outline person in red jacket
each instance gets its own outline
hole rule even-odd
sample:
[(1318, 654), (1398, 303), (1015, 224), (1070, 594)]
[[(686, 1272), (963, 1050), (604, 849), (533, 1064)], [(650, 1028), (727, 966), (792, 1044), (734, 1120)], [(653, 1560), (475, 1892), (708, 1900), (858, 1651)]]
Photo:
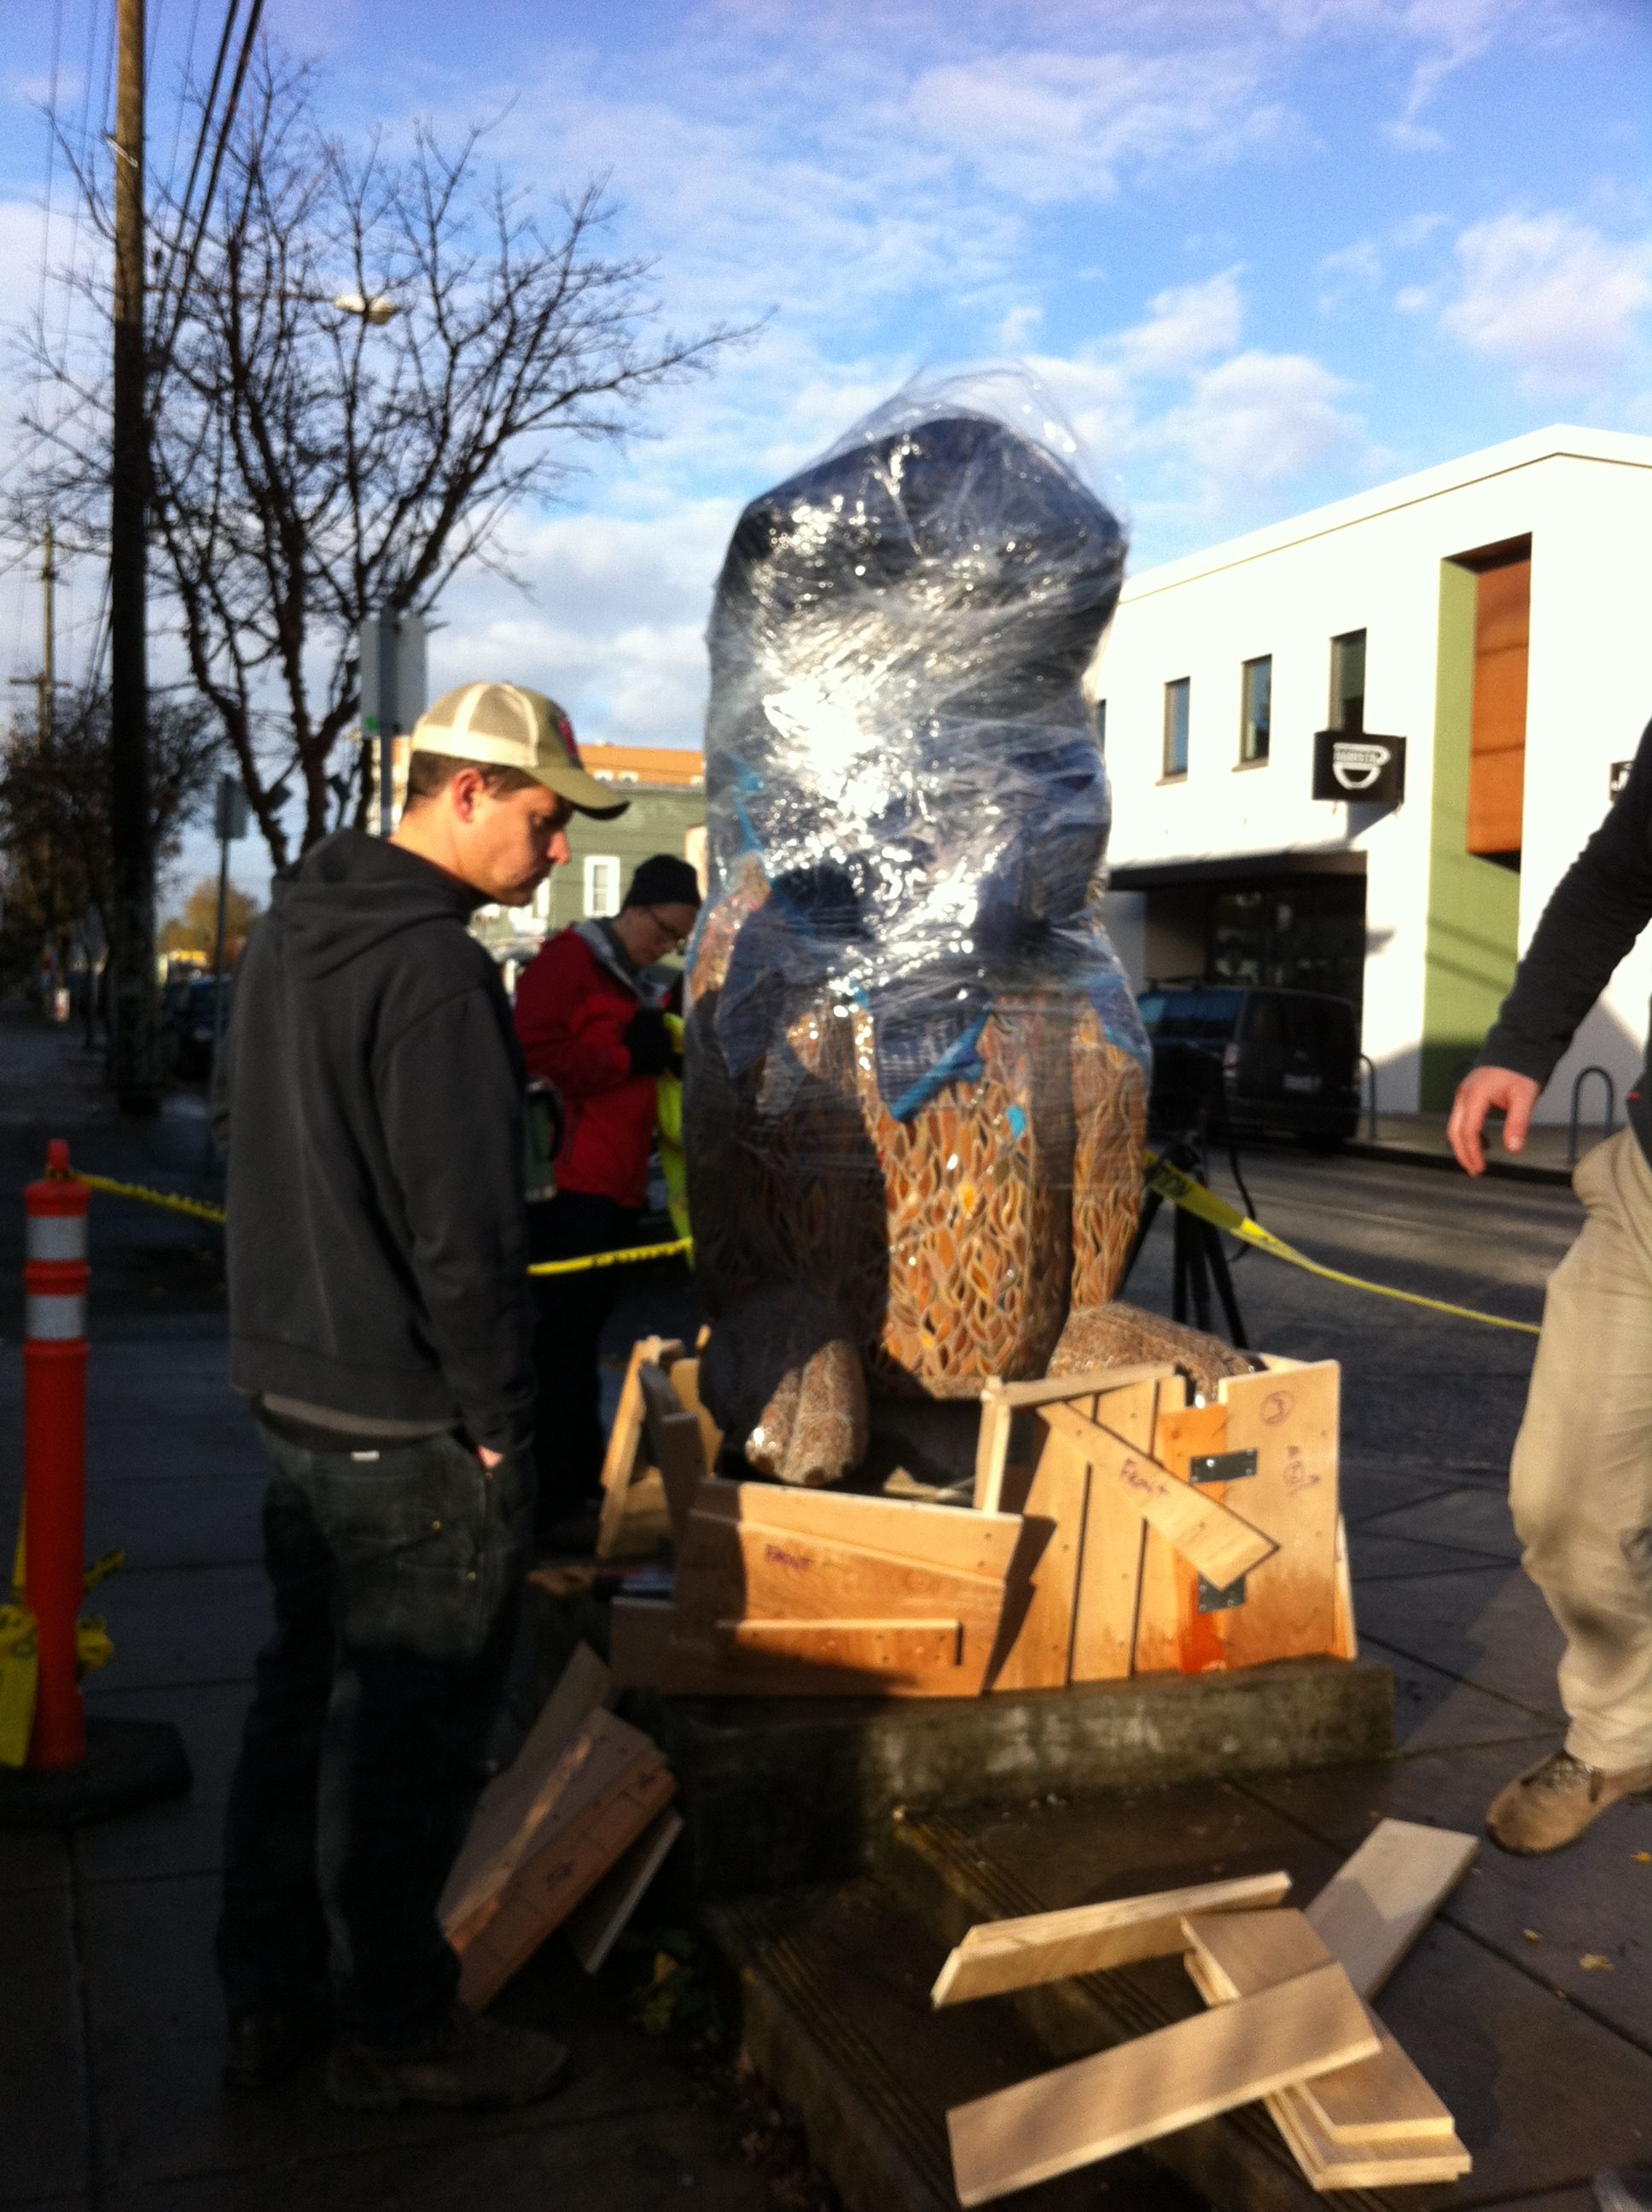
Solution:
[[(700, 907), (695, 871), (683, 860), (659, 854), (639, 864), (618, 915), (577, 923), (549, 940), (523, 973), (514, 1000), (517, 1031), (529, 1073), (551, 1082), (564, 1103), (565, 1132), (556, 1164), (556, 1194), (530, 1209), (530, 1243), (535, 1261), (623, 1249), (636, 1242), (657, 1119), (656, 1079), (675, 1063), (665, 1017), (665, 993), (649, 979), (647, 970), (686, 942)], [(619, 1288), (615, 1270), (534, 1279), (539, 1316), (541, 1401), (547, 1412), (537, 1431), (538, 1492), (536, 1536), (543, 1546), (559, 1526), (582, 1516), (598, 1487), (606, 1442), (600, 1415), (599, 1340)]]

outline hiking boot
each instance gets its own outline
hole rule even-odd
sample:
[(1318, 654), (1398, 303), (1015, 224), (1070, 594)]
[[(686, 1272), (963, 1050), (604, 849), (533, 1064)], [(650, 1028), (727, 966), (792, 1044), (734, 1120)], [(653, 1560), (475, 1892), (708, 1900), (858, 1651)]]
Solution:
[(269, 2011), (244, 2011), (231, 2014), (228, 2024), (221, 2078), (226, 2087), (238, 2090), (258, 2090), (271, 2087), (291, 2074), (326, 2039), (331, 2026), (331, 2009), (325, 1998), (317, 1998), (296, 2008)]
[(1561, 1748), (1508, 1784), (1492, 1802), (1485, 1823), (1493, 1840), (1508, 1851), (1533, 1856), (1553, 1851), (1574, 1844), (1613, 1803), (1652, 1789), (1652, 1765), (1609, 1773), (1584, 1763)]
[(457, 2013), (434, 2039), (410, 2050), (348, 2041), (336, 2042), (328, 2066), (325, 2093), (335, 2105), (355, 2111), (394, 2110), (409, 2104), (471, 2110), (499, 2109), (529, 2105), (547, 2097), (560, 2083), (568, 2065), (568, 2050), (550, 2035), (508, 2027), (488, 2018)]

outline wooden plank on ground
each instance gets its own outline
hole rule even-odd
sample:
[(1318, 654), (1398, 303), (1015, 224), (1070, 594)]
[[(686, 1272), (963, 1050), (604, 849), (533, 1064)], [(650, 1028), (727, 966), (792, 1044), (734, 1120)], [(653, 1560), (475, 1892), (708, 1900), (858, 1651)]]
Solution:
[(683, 1346), (675, 1340), (647, 1336), (633, 1346), (609, 1438), (602, 1474), (603, 1498), (595, 1549), (598, 1559), (647, 1556), (655, 1550), (667, 1531), (659, 1516), (665, 1502), (663, 1490), (633, 1498), (633, 1488), (641, 1490), (647, 1471), (641, 1450), (644, 1430), (643, 1405), (638, 1372), (644, 1361), (672, 1361), (683, 1356)]
[(1030, 1588), (1022, 1606), (1019, 1589), (1005, 1596), (1020, 1614), (990, 1683), (993, 1691), (1005, 1692), (1066, 1687), (1070, 1677), (1077, 1581), (1083, 1546), (1090, 1474), (1083, 1457), (1040, 1412), (1032, 1417), (1040, 1435), (1035, 1463), (1029, 1474), (1012, 1468), (1006, 1474), (1003, 1500), (1042, 1541), (1036, 1559), (1030, 1562)]
[(1360, 1994), (1369, 1998), (1382, 1986), (1472, 1863), (1479, 1847), (1477, 1836), (1385, 1818), (1307, 1909), (1306, 1919), (1343, 1966)]
[(674, 1778), (656, 1751), (652, 1759), (640, 1759), (589, 1811), (519, 1868), (489, 1920), (460, 1953), (459, 2001), (471, 2009), (481, 2009), (575, 1907), (666, 1806), (675, 1790)]
[(1184, 1923), (1189, 1916), (1243, 1914), (1278, 1904), (1290, 1889), (1290, 1876), (1278, 1873), (1224, 1880), (1100, 1904), (1077, 1906), (974, 1926), (947, 1958), (932, 1992), (932, 2004), (939, 2007), (1173, 1954), (1187, 1948)]
[(878, 1496), (865, 1496), (757, 1482), (736, 1482), (718, 1479), (708, 1482), (695, 1498), (695, 1513), (759, 1524), (771, 1531), (821, 1537), (897, 1559), (1001, 1581), (1010, 1573), (1023, 1534), (1018, 1515), (1008, 1512), (972, 1513), (954, 1507)]
[(768, 1659), (796, 1659), (811, 1666), (848, 1668), (859, 1672), (918, 1674), (959, 1666), (962, 1657), (963, 1628), (957, 1619), (926, 1620), (742, 1620), (717, 1622), (714, 1632), (719, 1654), (738, 1657), (749, 1652)]
[(1250, 1571), (1277, 1548), (1273, 1540), (1254, 1528), (1232, 1510), (1218, 1505), (1190, 1484), (1179, 1480), (1161, 1464), (1100, 1424), (1090, 1423), (1065, 1406), (1051, 1406), (1042, 1417), (1053, 1430), (1071, 1442), (1096, 1473), (1121, 1489), (1151, 1525), (1169, 1540), (1212, 1583), (1224, 1587)]
[(639, 1366), (637, 1377), (642, 1401), (645, 1428), (653, 1457), (660, 1470), (669, 1511), (673, 1544), (680, 1547), (687, 1519), (708, 1470), (698, 1415), (683, 1406), (664, 1367), (656, 1361), (645, 1361)]
[[(1133, 1671), (1146, 1525), (1135, 1504), (1110, 1483), (1092, 1480), (1087, 1498), (1084, 1542), (1076, 1589), (1071, 1680), (1076, 1682), (1127, 1678)], [(1148, 1377), (1109, 1393), (1104, 1401), (1112, 1431), (1133, 1446), (1151, 1449), (1160, 1381)]]
[(1222, 2006), (954, 2109), (947, 2114), (956, 2185), (962, 2205), (971, 2206), (1101, 2160), (1261, 2097), (1300, 2080), (1373, 2054), (1377, 2046), (1364, 2011), (1342, 1969), (1333, 1965), (1234, 2004)]
[(574, 1910), (565, 1924), (570, 1945), (586, 1972), (595, 1975), (600, 1969), (685, 1825), (681, 1816), (669, 1807), (656, 1817)]
[[(1315, 2129), (1336, 2142), (1412, 2142), (1429, 2137), (1449, 2139), (1455, 2134), (1453, 2116), (1388, 2031), (1373, 2015), (1372, 2025), (1382, 2046), (1376, 2057), (1301, 2085), (1286, 2094), (1304, 2102)], [(1186, 1934), (1226, 2002), (1249, 1995), (1332, 1962), (1332, 1954), (1300, 1911), (1275, 1910), (1246, 1914), (1188, 1917)]]
[(586, 1644), (578, 1644), (511, 1765), (489, 1783), (479, 1798), (467, 1834), (444, 1887), (439, 1910), (442, 1920), (464, 1925), (504, 1886), (569, 1778), (563, 1763), (564, 1752), (593, 1712), (610, 1703), (617, 1689), (610, 1671)]
[[(1266, 2096), (1265, 2106), (1310, 2185), (1321, 2192), (1453, 2181), (1470, 2170), (1472, 2161), (1467, 2149), (1454, 2136), (1449, 2142), (1432, 2137), (1425, 2144), (1400, 2143), (1334, 2144), (1319, 2130), (1302, 2100), (1307, 2081)], [(1184, 1961), (1191, 1978), (1207, 2003), (1217, 2007), (1224, 2002), (1222, 1991), (1198, 1952), (1190, 1952)]]
[(1220, 1400), (1226, 1411), (1226, 1450), (1255, 1452), (1256, 1473), (1228, 1486), (1225, 1503), (1277, 1543), (1278, 1549), (1247, 1577), (1245, 1601), (1224, 1617), (1228, 1664), (1237, 1667), (1333, 1653), (1337, 1642), (1337, 1533), (1339, 1518), (1338, 1455), (1340, 1369), (1335, 1361), (1323, 1361), (1292, 1370), (1226, 1378), (1220, 1386)]

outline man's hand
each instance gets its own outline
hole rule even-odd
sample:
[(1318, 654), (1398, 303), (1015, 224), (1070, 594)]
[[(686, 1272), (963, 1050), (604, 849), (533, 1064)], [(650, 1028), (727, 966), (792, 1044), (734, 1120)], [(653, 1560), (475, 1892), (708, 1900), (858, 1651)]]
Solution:
[(485, 1470), (491, 1473), (501, 1464), (504, 1455), (500, 1452), (478, 1445), (477, 1449), (477, 1456)]
[(1459, 1164), (1472, 1176), (1479, 1176), (1485, 1170), (1481, 1133), (1488, 1112), (1501, 1108), (1504, 1115), (1503, 1146), (1511, 1154), (1522, 1151), (1533, 1112), (1541, 1088), (1535, 1080), (1503, 1067), (1483, 1066), (1473, 1069), (1458, 1087), (1448, 1126), (1448, 1137)]

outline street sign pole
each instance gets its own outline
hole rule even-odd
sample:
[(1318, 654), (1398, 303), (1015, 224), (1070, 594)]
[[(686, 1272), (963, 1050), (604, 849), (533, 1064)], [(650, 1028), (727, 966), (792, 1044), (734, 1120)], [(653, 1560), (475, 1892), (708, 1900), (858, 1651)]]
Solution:
[(395, 829), (395, 738), (409, 731), (426, 704), (426, 630), (423, 617), (406, 612), (366, 617), (358, 633), (362, 741), (374, 745), (378, 785), (377, 834), (387, 839)]

